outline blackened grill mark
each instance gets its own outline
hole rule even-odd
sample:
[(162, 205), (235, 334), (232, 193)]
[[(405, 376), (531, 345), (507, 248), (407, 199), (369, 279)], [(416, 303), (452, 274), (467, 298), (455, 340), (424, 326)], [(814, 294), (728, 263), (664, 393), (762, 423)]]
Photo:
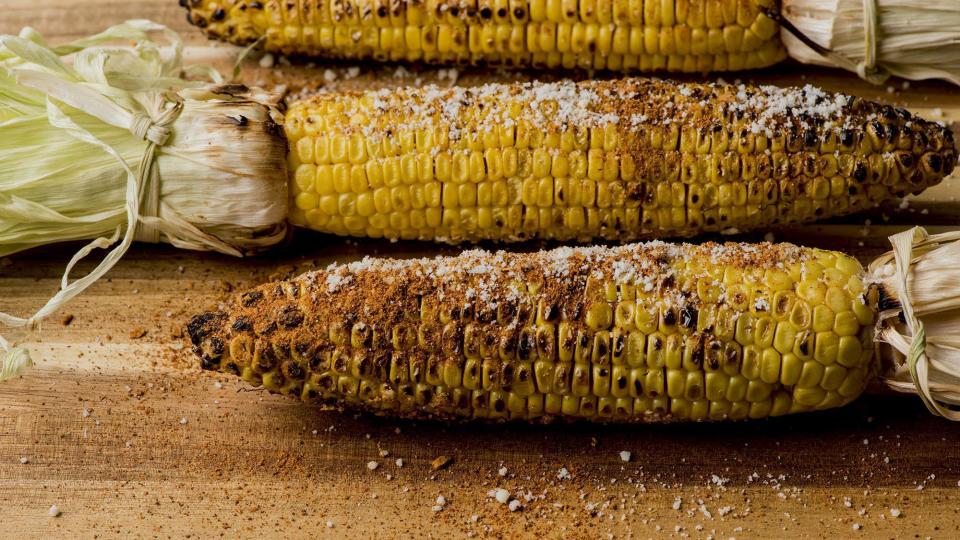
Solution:
[(901, 308), (900, 302), (892, 295), (888, 293), (884, 287), (878, 287), (878, 307), (879, 311), (884, 311)]
[(878, 139), (882, 141), (886, 138), (886, 133), (883, 124), (878, 121), (874, 121), (869, 125), (874, 131)]
[(855, 139), (855, 135), (852, 129), (845, 129), (841, 131), (840, 138), (841, 145), (848, 147), (853, 146)]
[(201, 360), (200, 364), (202, 369), (211, 371), (219, 369), (220, 358), (214, 358), (208, 355), (204, 354), (201, 356)]
[(296, 380), (301, 380), (305, 378), (305, 373), (303, 369), (300, 365), (296, 363), (291, 362), (286, 364), (286, 377)]
[(690, 305), (686, 305), (681, 311), (680, 318), (680, 324), (685, 328), (691, 329), (696, 326), (698, 317), (697, 309)]
[(288, 306), (283, 308), (278, 316), (277, 321), (282, 326), (287, 329), (292, 329), (300, 326), (303, 322), (305, 317), (302, 311), (293, 306)]
[(526, 368), (522, 367), (517, 371), (517, 380), (520, 382), (526, 382), (529, 378), (529, 372)]
[(263, 297), (263, 293), (259, 291), (249, 291), (251, 292), (244, 293), (241, 298), (241, 302), (244, 307), (251, 307), (258, 303)]
[(253, 325), (249, 318), (241, 316), (236, 319), (232, 325), (232, 329), (236, 331), (241, 332), (249, 331), (253, 329)]
[(619, 357), (623, 352), (625, 345), (624, 336), (619, 334), (614, 337), (613, 344), (613, 352), (614, 356)]
[(867, 177), (868, 171), (866, 165), (862, 162), (857, 162), (852, 172), (854, 179), (861, 183), (865, 181)]
[(193, 345), (200, 345), (204, 338), (216, 330), (223, 324), (226, 314), (218, 311), (219, 312), (209, 312), (193, 317), (187, 325), (187, 332)]
[(501, 372), (502, 382), (504, 385), (511, 384), (514, 380), (514, 368), (511, 364), (507, 363), (503, 365)]

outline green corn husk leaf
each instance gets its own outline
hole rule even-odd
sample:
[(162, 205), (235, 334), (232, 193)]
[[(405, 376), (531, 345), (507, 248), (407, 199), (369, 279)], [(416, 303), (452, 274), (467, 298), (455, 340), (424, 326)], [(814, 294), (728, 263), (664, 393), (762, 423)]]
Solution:
[[(273, 132), (276, 97), (235, 86), (189, 82), (181, 78), (181, 44), (176, 34), (147, 21), (129, 21), (93, 37), (51, 49), (37, 33), (27, 28), (19, 37), (0, 36), (0, 256), (54, 242), (94, 238), (110, 234), (127, 223), (126, 202), (127, 172), (117, 158), (51, 122), (51, 116), (60, 114), (117, 152), (130, 169), (136, 169), (149, 146), (124, 127), (110, 124), (110, 107), (143, 112), (156, 97), (175, 90), (184, 101), (184, 110), (174, 127), (170, 141), (158, 150), (157, 161), (161, 180), (159, 220), (169, 224), (157, 239), (192, 249), (211, 249), (236, 255), (268, 247), (284, 237), (286, 213), (285, 143)], [(67, 86), (70, 95), (83, 91), (102, 97), (104, 115), (95, 116), (64, 103), (64, 94), (51, 99), (40, 85)], [(164, 48), (147, 39), (149, 31), (163, 30), (171, 44)], [(99, 47), (95, 45), (120, 39), (138, 40), (136, 47)], [(245, 160), (216, 160), (226, 150), (240, 150)], [(250, 129), (238, 130), (235, 121), (243, 116)], [(63, 62), (60, 57), (73, 54), (71, 66)]]
[[(31, 317), (20, 317), (0, 312), (0, 324), (35, 329), (41, 321), (105, 274), (123, 255), (134, 240), (169, 243), (186, 249), (211, 250), (238, 256), (267, 248), (285, 239), (287, 210), (286, 143), (280, 127), (279, 96), (225, 83), (213, 69), (182, 66), (181, 43), (176, 33), (150, 21), (127, 21), (96, 36), (51, 48), (36, 31), (26, 29), (17, 36), (0, 36), (0, 257), (41, 245), (72, 240), (93, 240), (68, 263), (59, 291)], [(7, 379), (31, 363), (23, 348), (12, 348), (0, 338), (0, 373)], [(71, 267), (95, 249), (111, 249), (91, 273), (70, 283)], [(149, 38), (161, 31), (169, 44), (162, 46)], [(109, 45), (121, 39), (134, 46)], [(204, 80), (185, 80), (191, 74)]]

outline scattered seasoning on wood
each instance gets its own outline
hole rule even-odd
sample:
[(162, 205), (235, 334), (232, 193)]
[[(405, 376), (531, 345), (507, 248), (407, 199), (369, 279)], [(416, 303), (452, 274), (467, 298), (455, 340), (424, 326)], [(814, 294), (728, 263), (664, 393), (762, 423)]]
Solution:
[(144, 328), (139, 327), (129, 332), (129, 339), (138, 339), (142, 338), (146, 336), (147, 332)]
[(431, 463), (431, 469), (434, 471), (442, 470), (449, 466), (454, 461), (453, 457), (445, 455), (441, 455), (433, 460)]

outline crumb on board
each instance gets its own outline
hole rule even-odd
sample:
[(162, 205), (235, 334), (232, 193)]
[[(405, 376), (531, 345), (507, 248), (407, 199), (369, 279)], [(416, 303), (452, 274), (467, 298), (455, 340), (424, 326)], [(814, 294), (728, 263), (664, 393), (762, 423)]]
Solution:
[(441, 455), (434, 459), (431, 463), (431, 470), (436, 471), (441, 470), (451, 465), (454, 460), (452, 456), (445, 455)]
[(60, 323), (64, 326), (69, 326), (74, 320), (74, 316), (75, 315), (67, 313), (69, 314), (64, 314), (61, 318)]
[(142, 338), (147, 335), (147, 330), (142, 327), (137, 327), (129, 332), (129, 339), (138, 339)]

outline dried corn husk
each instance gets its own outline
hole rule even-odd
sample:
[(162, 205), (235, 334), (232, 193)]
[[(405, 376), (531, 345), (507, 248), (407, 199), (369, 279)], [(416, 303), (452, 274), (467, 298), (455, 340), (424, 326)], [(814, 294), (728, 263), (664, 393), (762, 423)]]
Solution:
[(960, 231), (930, 235), (922, 228), (916, 227), (890, 237), (893, 250), (869, 265), (874, 280), (882, 285), (899, 304), (880, 313), (877, 331), (877, 341), (889, 345), (880, 350), (887, 361), (881, 378), (891, 389), (919, 395), (931, 412), (953, 420), (960, 420), (960, 412), (947, 406), (960, 406), (960, 280)]
[[(268, 247), (285, 238), (287, 209), (286, 144), (279, 127), (278, 97), (221, 82), (215, 71), (192, 68), (194, 73), (207, 76), (207, 82), (184, 81), (179, 36), (162, 26), (145, 21), (129, 21), (88, 39), (52, 48), (34, 30), (26, 29), (18, 36), (0, 36), (0, 256), (41, 245), (70, 240), (93, 240), (68, 263), (59, 292), (32, 316), (21, 317), (0, 313), (0, 322), (13, 327), (33, 327), (102, 276), (121, 258), (133, 241), (166, 242), (188, 249), (211, 250), (238, 256)], [(30, 361), (22, 349), (12, 349), (0, 337), (0, 380), (16, 375)], [(70, 269), (96, 248), (111, 250), (91, 273), (70, 283)], [(148, 39), (149, 32), (163, 31), (170, 45), (162, 46)], [(99, 45), (117, 40), (138, 41), (135, 47), (108, 47)]]
[(782, 11), (783, 25), (782, 36), (790, 56), (800, 62), (838, 67), (856, 72), (871, 82), (880, 83), (890, 75), (916, 80), (938, 78), (960, 84), (960, 0), (783, 0)]

